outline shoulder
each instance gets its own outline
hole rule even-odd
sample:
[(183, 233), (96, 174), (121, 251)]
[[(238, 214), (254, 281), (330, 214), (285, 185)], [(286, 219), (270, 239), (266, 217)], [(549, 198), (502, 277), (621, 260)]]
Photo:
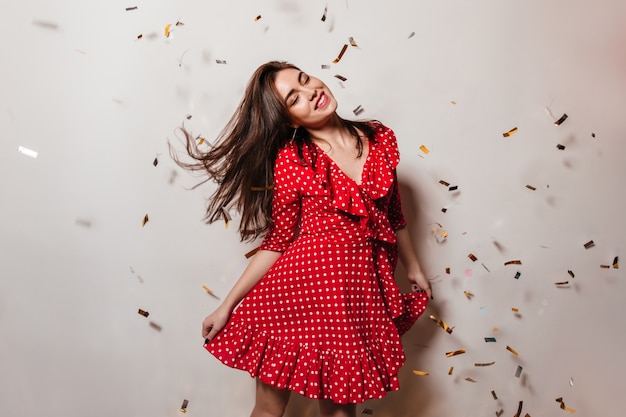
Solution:
[(385, 148), (397, 149), (397, 139), (393, 130), (387, 126), (378, 121), (374, 121), (370, 123), (374, 131), (374, 140), (378, 146)]

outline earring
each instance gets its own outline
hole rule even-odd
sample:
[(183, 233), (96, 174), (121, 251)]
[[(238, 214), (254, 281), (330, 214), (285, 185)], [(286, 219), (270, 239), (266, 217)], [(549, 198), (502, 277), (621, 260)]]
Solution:
[(295, 140), (296, 132), (297, 134), (298, 127), (295, 127), (293, 133), (291, 140), (293, 140), (291, 141)]

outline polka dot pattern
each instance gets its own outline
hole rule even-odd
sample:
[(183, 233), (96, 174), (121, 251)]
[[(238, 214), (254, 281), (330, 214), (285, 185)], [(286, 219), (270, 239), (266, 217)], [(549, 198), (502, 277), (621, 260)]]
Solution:
[(377, 123), (375, 141), (371, 140), (360, 183), (348, 178), (319, 147), (313, 170), (314, 148), (304, 150), (304, 164), (298, 156), (295, 144), (290, 143), (280, 151), (275, 164), (275, 184), (273, 204), (273, 224), (260, 249), (282, 252), (282, 256), (237, 307), (224, 329), (204, 347), (226, 365), (246, 371), (270, 385), (291, 390), (313, 399), (330, 399), (337, 403), (360, 403), (373, 398), (381, 398), (389, 391), (399, 389), (397, 373), (405, 360), (400, 337), (426, 309), (427, 297), (421, 292), (401, 295), (393, 276), (397, 260), (396, 229), (405, 225), (395, 170), (400, 158), (395, 137), (390, 129)]

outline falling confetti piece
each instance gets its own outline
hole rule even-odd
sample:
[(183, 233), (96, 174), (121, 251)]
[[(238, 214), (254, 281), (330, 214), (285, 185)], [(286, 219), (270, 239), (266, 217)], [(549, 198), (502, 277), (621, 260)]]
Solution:
[(516, 370), (515, 376), (518, 378), (521, 376), (522, 370), (523, 368), (520, 366), (518, 366)]
[(145, 226), (148, 222), (149, 221), (149, 217), (148, 214), (146, 214), (143, 219), (142, 222), (142, 227), (146, 227)]
[(350, 45), (354, 47), (358, 47), (357, 43), (356, 42), (353, 37), (349, 37), (349, 41)]
[(260, 247), (257, 247), (246, 253), (245, 256), (247, 259), (253, 256), (258, 251)]
[(448, 274), (448, 276), (451, 272), (451, 271), (450, 267), (446, 267), (445, 270), (446, 274)]
[(522, 264), (521, 260), (511, 260), (504, 263), (505, 267), (507, 265), (520, 265)]
[(137, 34), (137, 39), (142, 39), (143, 38), (143, 34), (139, 34), (138, 36)]
[(509, 346), (507, 344), (506, 349), (509, 350), (513, 355), (518, 356), (519, 356), (518, 352)]
[(495, 333), (496, 332), (499, 332), (500, 329), (498, 327), (495, 327), (491, 330)]
[(326, 64), (322, 64), (321, 67), (323, 69), (330, 69), (331, 67), (330, 65)]
[(560, 282), (556, 282), (555, 285), (558, 286), (565, 286), (569, 284), (569, 281), (562, 281)]
[(259, 15), (255, 17), (254, 20), (255, 22), (259, 21), (262, 17), (263, 16)]
[(452, 100), (451, 103), (452, 105), (456, 105), (458, 103), (456, 101)]
[(589, 249), (595, 246), (595, 244), (593, 240), (592, 240), (588, 241), (588, 242), (584, 244), (585, 249)]
[(30, 157), (34, 159), (37, 158), (38, 154), (38, 152), (22, 146), (18, 146), (18, 152), (22, 153), (22, 154)]
[(143, 315), (141, 316), (147, 317), (149, 316), (149, 312), (145, 311), (141, 309), (138, 309), (138, 314)]
[(187, 399), (186, 399), (184, 399), (180, 410), (182, 413), (186, 413), (188, 411), (186, 410), (189, 402)]
[(413, 370), (413, 374), (420, 376), (428, 376), (429, 374), (429, 373), (425, 371)]
[(590, 135), (594, 138), (597, 136), (595, 135), (597, 134), (593, 133)]
[(518, 132), (518, 128), (516, 127), (515, 127), (507, 132), (503, 133), (503, 137), (509, 137)]
[(474, 363), (474, 366), (477, 367), (485, 367), (494, 365), (496, 363), (494, 360), (493, 362), (483, 363)]
[(222, 208), (222, 215), (224, 219), (225, 223), (225, 227), (227, 228), (229, 227), (229, 223), (232, 219), (227, 209), (226, 208)]
[(503, 413), (504, 411), (505, 410), (501, 409), (495, 413), (496, 415), (496, 417), (500, 417)]
[(347, 81), (347, 78), (338, 74), (335, 74), (334, 77), (339, 79), (339, 80), (343, 82)]
[(483, 263), (480, 264), (484, 267), (483, 268), (488, 272), (491, 272), (487, 266)]
[(519, 401), (518, 409), (516, 415), (515, 413), (515, 417), (520, 417), (521, 415), (523, 405), (523, 401)]
[(361, 114), (364, 110), (361, 105), (358, 105), (353, 111), (354, 114), (357, 115)]
[(576, 411), (570, 408), (566, 407), (562, 397), (560, 397), (555, 400), (560, 403), (560, 408), (567, 412), (572, 413), (572, 415)]
[(464, 291), (464, 294), (468, 300), (471, 300), (474, 295), (474, 294), (468, 291)]
[(566, 147), (564, 146), (566, 145), (558, 144), (557, 145), (557, 149), (561, 150), (565, 150)]
[(568, 270), (568, 273), (571, 277), (572, 278), (576, 277), (575, 276), (572, 270)]
[(251, 187), (251, 190), (254, 191), (270, 191), (274, 189), (276, 185), (272, 184), (268, 186), (262, 186), (264, 187), (259, 186), (255, 186)]
[(424, 145), (420, 145), (419, 149), (425, 154), (428, 154), (430, 152), (428, 148)]
[(158, 331), (161, 331), (162, 329), (162, 327), (158, 324), (154, 322), (150, 321), (152, 322), (149, 322), (150, 327)]
[(558, 126), (562, 124), (568, 117), (568, 115), (564, 113), (559, 119), (554, 122), (554, 124)]
[(335, 64), (339, 62), (342, 58), (346, 51), (348, 47), (348, 44), (344, 44), (338, 56), (333, 61)]
[(450, 186), (448, 190), (449, 191), (454, 191), (458, 190), (458, 185), (454, 185), (456, 186)]
[(225, 65), (227, 64), (227, 61), (225, 60), (216, 59), (216, 63), (218, 64)]
[(448, 326), (443, 320), (441, 320), (437, 319), (437, 317), (433, 315), (431, 315), (429, 316), (432, 321), (436, 323), (441, 327), (449, 334), (450, 334), (453, 332), (453, 328)]
[(492, 337), (486, 337), (484, 338), (485, 342), (496, 342), (496, 338)]
[(572, 388), (574, 385), (574, 380), (572, 376), (569, 381), (569, 384)]
[(474, 254), (470, 253), (468, 254), (468, 258), (474, 262), (478, 259), (477, 258)]
[(440, 180), (439, 183), (446, 187), (449, 187), (450, 184), (447, 182), (443, 180)]
[(445, 353), (446, 357), (451, 357), (459, 355), (466, 353), (466, 350), (464, 349), (460, 349), (455, 351), (449, 352)]
[(136, 6), (132, 6), (134, 7), (126, 7), (125, 10), (128, 11), (136, 10), (139, 8)]
[(476, 383), (477, 381), (469, 377), (465, 378), (465, 380), (469, 382)]
[(156, 166), (158, 165), (159, 161), (158, 162), (158, 157), (155, 157), (153, 161), (153, 166), (157, 167)]
[(515, 279), (519, 279), (521, 275), (521, 272), (517, 271), (514, 277)]
[(169, 37), (171, 32), (170, 33), (170, 29), (172, 25), (173, 24), (167, 24), (164, 29), (164, 33), (165, 37)]
[(450, 367), (448, 374), (448, 375), (452, 375), (453, 373), (454, 367), (452, 367), (454, 366)]
[(535, 189), (536, 191), (536, 187), (527, 184), (526, 187), (527, 188), (534, 191)]
[(326, 21), (328, 8), (327, 5), (326, 5), (324, 9), (323, 16), (322, 14), (321, 21), (324, 22)]
[(210, 289), (207, 287), (203, 285), (202, 288), (208, 293), (212, 295), (214, 295), (214, 292)]
[(613, 263), (612, 265), (614, 269), (618, 269), (619, 267), (619, 257), (617, 256), (615, 257), (614, 258)]
[(498, 399), (498, 398), (495, 392), (495, 391), (492, 390), (491, 393), (495, 401), (496, 400)]
[(513, 308), (515, 307), (511, 308), (512, 312), (517, 313), (519, 313), (519, 309), (517, 308)]
[(488, 308), (484, 306), (483, 306), (479, 308), (479, 312), (481, 315), (485, 315), (488, 314)]
[(411, 32), (408, 37), (407, 39), (409, 39), (415, 36), (415, 32)]
[(55, 30), (59, 29), (59, 28), (58, 24), (52, 22), (48, 22), (39, 20), (34, 20), (33, 23), (35, 25), (46, 29)]
[(607, 265), (603, 264), (599, 266), (603, 269), (610, 269), (610, 265)]

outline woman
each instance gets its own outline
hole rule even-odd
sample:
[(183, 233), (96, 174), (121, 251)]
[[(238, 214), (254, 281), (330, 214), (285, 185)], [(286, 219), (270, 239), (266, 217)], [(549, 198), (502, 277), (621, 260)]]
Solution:
[[(221, 219), (224, 208), (233, 201), (242, 216), (239, 230), (243, 241), (264, 234), (263, 243), (220, 306), (201, 323), (206, 349), (228, 366), (248, 371), (257, 380), (256, 401), (251, 417), (282, 416), (291, 391), (319, 400), (320, 416), (355, 417), (356, 404), (399, 388), (397, 374), (405, 359), (399, 336), (423, 313), (431, 290), (414, 252), (401, 209), (396, 172), (399, 156), (394, 132), (377, 122), (346, 121), (336, 114), (337, 102), (328, 87), (320, 80), (285, 62), (270, 62), (259, 67), (250, 80), (240, 105), (213, 147), (207, 153), (199, 152), (192, 137), (187, 133), (187, 151), (197, 162), (182, 165), (189, 169), (203, 170), (219, 184), (208, 205), (207, 222)], [(399, 255), (415, 291), (401, 295), (392, 275)]]

